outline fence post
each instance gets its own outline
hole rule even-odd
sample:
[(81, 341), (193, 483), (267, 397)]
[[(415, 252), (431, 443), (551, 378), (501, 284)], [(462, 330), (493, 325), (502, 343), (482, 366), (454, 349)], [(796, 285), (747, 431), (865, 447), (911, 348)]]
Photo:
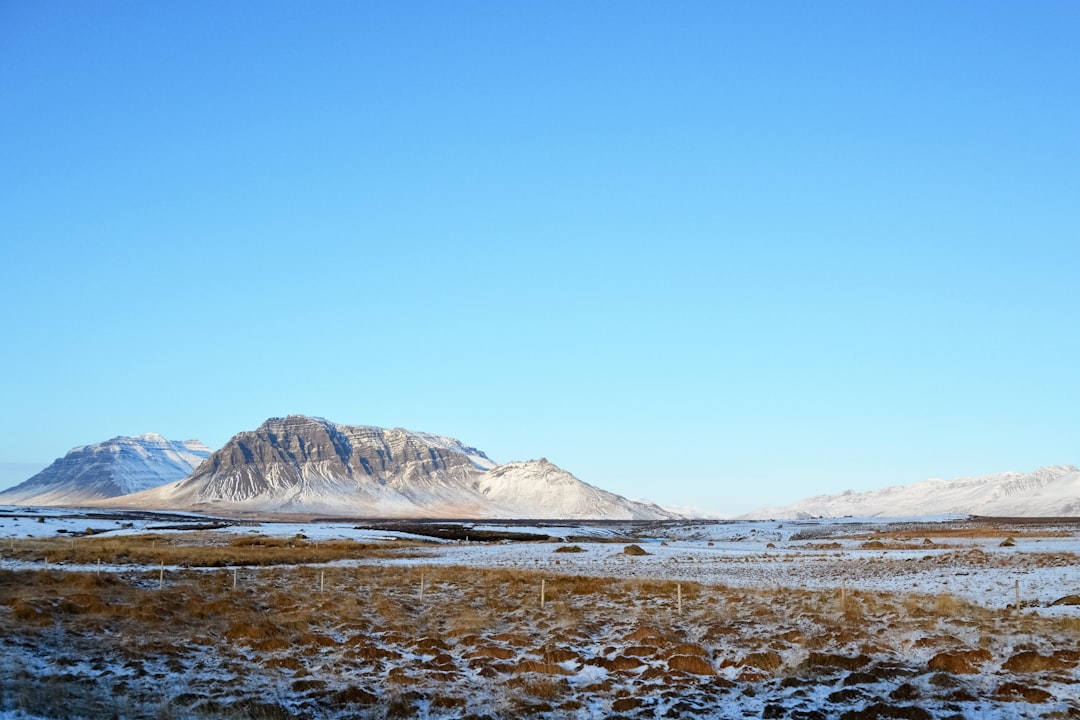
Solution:
[(677, 612), (681, 617), (682, 611), (682, 599), (681, 584), (677, 584)]
[(540, 599), (540, 607), (543, 609), (545, 605), (546, 596), (546, 580), (542, 578), (541, 582)]

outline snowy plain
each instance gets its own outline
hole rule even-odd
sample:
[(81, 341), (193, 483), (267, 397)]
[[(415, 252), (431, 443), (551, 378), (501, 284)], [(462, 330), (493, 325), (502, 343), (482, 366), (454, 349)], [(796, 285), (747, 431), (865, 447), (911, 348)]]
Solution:
[[(644, 717), (935, 718), (1067, 718), (1080, 713), (1080, 665), (1073, 658), (1080, 618), (1077, 605), (1052, 605), (1057, 598), (1080, 593), (1080, 525), (1075, 521), (986, 525), (963, 517), (655, 523), (464, 523), (463, 533), (535, 534), (536, 542), (431, 539), (419, 523), (414, 532), (347, 521), (222, 521), (203, 516), (0, 507), (0, 571), (39, 571), (42, 564), (9, 558), (3, 550), (23, 539), (110, 536), (212, 533), (257, 538), (302, 538), (307, 542), (422, 540), (401, 558), (346, 560), (262, 571), (268, 592), (290, 597), (266, 617), (267, 626), (289, 627), (295, 588), (329, 579), (361, 593), (348, 599), (361, 613), (378, 611), (395, 625), (373, 624), (359, 634), (338, 625), (296, 636), (313, 645), (273, 648), (273, 638), (243, 637), (244, 624), (228, 629), (229, 644), (203, 648), (189, 641), (156, 660), (149, 654), (134, 662), (167, 683), (175, 697), (195, 704), (202, 691), (218, 708), (259, 696), (270, 696), (283, 711), (303, 717), (348, 717), (358, 706), (328, 710), (323, 698), (374, 698), (363, 716), (393, 717), (379, 697), (410, 702), (406, 717), (459, 718), (475, 707), (497, 708), (478, 717)], [(476, 610), (480, 591), (458, 581), (483, 570), (502, 578), (548, 578), (549, 587), (586, 585), (596, 577), (612, 594), (551, 597), (553, 615), (539, 615), (501, 596), (502, 616)], [(136, 687), (130, 660), (89, 662), (51, 651), (35, 655), (26, 643), (1, 658), (4, 669), (47, 676), (58, 671)], [(53, 565), (49, 572), (98, 570), (152, 591), (157, 577), (228, 577), (228, 568)], [(995, 656), (952, 688), (938, 686), (944, 673), (927, 671), (941, 655), (982, 652), (988, 647)], [(857, 629), (832, 631), (838, 592), (862, 596)], [(996, 620), (925, 615), (927, 603), (952, 607), (950, 596), (986, 609)], [(1050, 673), (1012, 672), (1009, 664), (1026, 653), (1064, 664)], [(383, 599), (364, 602), (365, 568), (388, 577)], [(553, 690), (571, 699), (555, 708), (535, 699)], [(877, 698), (886, 698), (908, 715), (889, 715)], [(849, 661), (864, 664), (848, 672), (829, 664)], [(645, 556), (624, 553), (630, 542), (644, 548)], [(34, 720), (10, 710), (1, 720)], [(688, 616), (675, 615), (685, 591)], [(1023, 616), (1008, 610), (1019, 594)], [(920, 597), (910, 603), (875, 596)], [(1061, 633), (1039, 630), (1061, 621)], [(522, 696), (506, 706), (507, 691)], [(225, 595), (208, 603), (234, 602)]]
[[(278, 521), (222, 520), (218, 532), (285, 538), (303, 536), (314, 541), (348, 540), (365, 541), (412, 539), (429, 544), (417, 557), (392, 561), (399, 564), (538, 569), (564, 574), (674, 580), (738, 587), (796, 587), (819, 590), (846, 587), (856, 590), (891, 592), (949, 593), (990, 608), (1003, 608), (1015, 601), (1018, 583), (1023, 602), (1046, 613), (1068, 613), (1070, 609), (1049, 606), (1055, 599), (1080, 592), (1080, 563), (1066, 561), (1080, 555), (1080, 520), (1061, 519), (1050, 536), (1021, 538), (1004, 547), (1000, 537), (962, 536), (930, 544), (909, 543), (883, 548), (867, 548), (867, 538), (893, 528), (923, 528), (929, 536), (938, 527), (963, 522), (964, 515), (885, 518), (844, 518), (782, 521), (725, 521), (644, 523), (562, 524), (545, 522), (529, 524), (462, 523), (466, 531), (533, 534), (538, 540), (579, 541), (585, 551), (571, 555), (553, 555), (550, 542), (453, 542), (411, 532), (376, 527), (367, 529), (352, 521)], [(0, 505), (0, 552), (5, 538), (76, 536), (89, 530), (119, 536), (153, 532), (180, 533), (215, 522), (214, 518), (192, 514), (90, 512), (52, 507), (28, 508)], [(624, 555), (619, 539), (642, 544), (649, 554), (635, 557)], [(965, 560), (971, 552), (986, 554), (997, 562), (983, 563), (976, 570)], [(0, 556), (0, 568), (20, 565)], [(1050, 556), (1066, 559), (1051, 563), (1040, 561)], [(337, 565), (355, 564), (360, 561), (341, 561)], [(1026, 523), (1016, 524), (1019, 535)]]

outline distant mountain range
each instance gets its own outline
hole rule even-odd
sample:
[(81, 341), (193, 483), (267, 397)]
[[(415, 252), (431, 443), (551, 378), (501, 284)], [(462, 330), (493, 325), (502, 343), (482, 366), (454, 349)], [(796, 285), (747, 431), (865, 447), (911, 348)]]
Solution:
[(73, 448), (67, 454), (21, 484), (0, 492), (0, 504), (55, 505), (77, 505), (141, 491), (186, 477), (211, 454), (210, 449), (197, 440), (180, 442), (170, 441), (157, 434), (147, 434), (135, 437), (117, 437), (100, 443)]
[[(201, 456), (197, 469), (189, 466), (157, 482), (108, 493), (102, 484), (89, 493), (82, 485), (80, 447), (31, 480), (0, 495), (0, 503), (68, 505), (92, 504), (126, 508), (202, 510), (213, 513), (296, 513), (367, 517), (398, 517), (645, 520), (672, 519), (680, 517), (651, 503), (635, 502), (585, 483), (544, 459), (496, 465), (485, 453), (451, 438), (400, 429), (339, 425), (320, 418), (296, 415), (268, 420), (255, 430), (237, 434), (218, 451)], [(137, 474), (139, 462), (161, 464), (155, 452), (147, 450), (112, 457), (121, 468), (113, 471), (111, 476)], [(109, 443), (138, 447), (141, 438), (120, 438)], [(54, 473), (42, 478), (53, 467), (67, 468), (67, 473)]]
[(848, 491), (840, 494), (815, 496), (786, 506), (764, 508), (743, 516), (743, 519), (773, 519), (852, 516), (859, 517), (894, 517), (959, 514), (967, 515), (1031, 517), (1063, 517), (1080, 515), (1080, 471), (1075, 465), (1047, 466), (1030, 473), (1010, 472), (978, 477), (951, 480), (929, 479), (909, 485), (889, 487), (865, 492)]
[[(678, 519), (684, 515), (648, 502), (634, 501), (588, 484), (544, 459), (498, 464), (481, 451), (452, 438), (402, 429), (341, 425), (319, 418), (296, 415), (268, 420), (255, 430), (238, 433), (215, 453), (198, 441), (172, 442), (156, 434), (114, 438), (105, 442), (76, 448), (27, 481), (0, 493), (0, 504), (81, 506), (88, 505), (146, 509), (198, 510), (213, 513), (298, 513), (342, 516), (482, 519), (639, 520)], [(1031, 473), (1014, 472), (952, 480), (931, 479), (904, 486), (812, 497), (787, 506), (762, 508), (740, 519), (836, 517), (890, 517), (952, 514), (1000, 516), (1080, 516), (1080, 471), (1072, 465), (1045, 467)]]

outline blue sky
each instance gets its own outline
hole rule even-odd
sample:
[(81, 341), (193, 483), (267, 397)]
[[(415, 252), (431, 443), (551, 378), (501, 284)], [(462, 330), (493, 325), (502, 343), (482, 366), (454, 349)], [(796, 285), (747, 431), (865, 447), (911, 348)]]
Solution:
[(545, 456), (587, 481), (626, 495), (732, 513), (821, 493), (1080, 462), (1077, 262), (1080, 256), (1080, 11), (1075, 3), (524, 2), (296, 3), (0, 2), (0, 375), (0, 480), (12, 485), (75, 445), (151, 431), (216, 446), (269, 417), (302, 412), (345, 423), (404, 427), (456, 436), (502, 461)]

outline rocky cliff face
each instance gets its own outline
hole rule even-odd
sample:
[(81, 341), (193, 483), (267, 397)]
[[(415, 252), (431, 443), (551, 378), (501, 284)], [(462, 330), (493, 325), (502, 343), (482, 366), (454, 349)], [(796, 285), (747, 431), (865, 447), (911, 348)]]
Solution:
[(238, 434), (186, 480), (161, 492), (163, 500), (193, 506), (217, 506), (268, 507), (281, 510), (332, 512), (339, 507), (351, 512), (398, 514), (413, 504), (447, 503), (436, 515), (467, 511), (480, 500), (460, 491), (480, 469), (457, 441), (401, 430), (362, 426), (339, 426), (319, 418), (291, 416), (268, 420), (256, 430)]
[(210, 449), (197, 440), (181, 442), (170, 441), (157, 434), (148, 434), (135, 437), (117, 437), (104, 442), (75, 448), (27, 481), (0, 493), (0, 504), (49, 505), (72, 505), (129, 494), (169, 483), (185, 477), (210, 454)]
[(545, 461), (497, 466), (484, 453), (451, 438), (399, 429), (338, 425), (319, 418), (291, 416), (270, 419), (256, 430), (237, 434), (189, 477), (176, 483), (123, 499), (123, 503), (149, 507), (227, 511), (300, 512), (385, 517), (658, 519), (672, 516), (657, 507), (636, 503), (586, 484)]

